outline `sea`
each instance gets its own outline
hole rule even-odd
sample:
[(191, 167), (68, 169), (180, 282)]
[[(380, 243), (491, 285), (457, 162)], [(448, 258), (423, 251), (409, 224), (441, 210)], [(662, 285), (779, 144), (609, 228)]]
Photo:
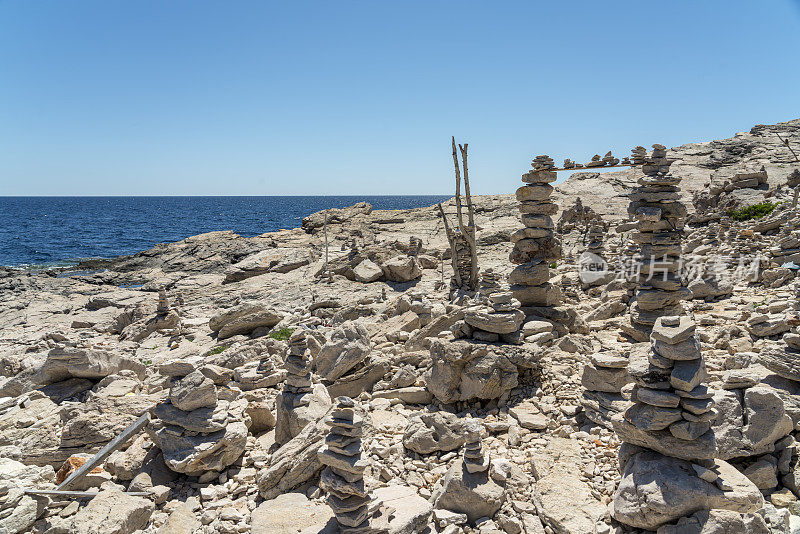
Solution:
[(249, 237), (268, 232), (299, 227), (303, 217), (323, 209), (347, 207), (359, 202), (368, 202), (377, 210), (397, 210), (429, 206), (448, 199), (450, 196), (279, 196), (171, 197), (0, 197), (0, 265), (31, 270), (73, 266), (83, 259), (109, 258), (136, 253), (150, 248), (159, 243), (178, 241), (191, 236), (212, 231), (230, 230), (242, 236)]

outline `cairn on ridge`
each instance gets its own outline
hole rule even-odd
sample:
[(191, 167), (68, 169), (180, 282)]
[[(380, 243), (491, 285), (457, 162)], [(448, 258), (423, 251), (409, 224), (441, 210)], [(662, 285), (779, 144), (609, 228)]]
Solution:
[(541, 306), (550, 307), (558, 305), (562, 300), (560, 288), (549, 283), (550, 275), (549, 266), (562, 256), (561, 242), (555, 237), (552, 216), (558, 211), (558, 207), (550, 199), (553, 189), (551, 183), (557, 179), (553, 159), (543, 154), (533, 160), (533, 170), (523, 175), (521, 180), (527, 184), (519, 188), (516, 192), (523, 228), (515, 232), (511, 238), (514, 245), (509, 261), (517, 265), (509, 275), (512, 295), (524, 306)]
[(680, 302), (691, 297), (691, 292), (682, 286), (679, 272), (681, 265), (681, 238), (687, 215), (687, 209), (680, 200), (680, 177), (669, 172), (673, 160), (668, 159), (666, 149), (663, 145), (655, 144), (650, 158), (643, 155), (641, 146), (632, 150), (634, 162), (641, 162), (644, 175), (638, 179), (639, 186), (631, 192), (628, 215), (637, 222), (637, 229), (631, 238), (639, 246), (638, 257), (633, 259), (636, 263), (628, 274), (633, 282), (638, 283), (630, 310), (629, 320), (621, 323), (621, 330), (637, 341), (644, 342), (648, 341), (652, 327), (658, 317), (666, 315), (682, 315), (683, 309)]
[(378, 504), (365, 489), (363, 474), (367, 461), (361, 458), (362, 416), (356, 412), (356, 402), (348, 397), (338, 397), (335, 401), (334, 407), (326, 422), (330, 427), (330, 431), (317, 454), (320, 461), (326, 466), (321, 474), (320, 485), (328, 493), (327, 502), (332, 509), (340, 528), (342, 534), (362, 534), (381, 532), (370, 521), (378, 509)]
[(158, 302), (156, 311), (158, 315), (163, 316), (167, 315), (170, 310), (169, 302), (166, 293), (165, 289), (162, 285), (158, 291)]
[(490, 268), (481, 273), (479, 302), (466, 311), (464, 321), (466, 328), (460, 327), (459, 336), (469, 334), (474, 340), (489, 342), (503, 341), (516, 344), (523, 343), (520, 328), (525, 319), (525, 314), (520, 309), (520, 304), (502, 282), (501, 277)]

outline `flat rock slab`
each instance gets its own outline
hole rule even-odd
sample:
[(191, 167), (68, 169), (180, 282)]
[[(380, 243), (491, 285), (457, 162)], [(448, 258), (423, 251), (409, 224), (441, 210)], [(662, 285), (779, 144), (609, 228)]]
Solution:
[(389, 526), (388, 534), (413, 534), (424, 531), (427, 526), (433, 507), (428, 501), (417, 494), (415, 490), (407, 486), (395, 485), (376, 489), (374, 494), (384, 505), (395, 510), (388, 522)]
[(251, 521), (251, 534), (296, 534), (300, 531), (317, 528), (320, 532), (333, 517), (333, 513), (328, 505), (311, 502), (303, 493), (285, 493), (273, 499), (262, 503), (252, 512)]

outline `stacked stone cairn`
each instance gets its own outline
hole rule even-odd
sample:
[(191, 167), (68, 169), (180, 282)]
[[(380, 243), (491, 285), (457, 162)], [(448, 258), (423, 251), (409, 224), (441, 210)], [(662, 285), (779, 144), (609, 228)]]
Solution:
[(166, 293), (165, 289), (163, 286), (159, 288), (158, 295), (157, 314), (162, 316), (168, 314), (170, 310), (169, 302)]
[(162, 451), (165, 463), (171, 470), (191, 476), (199, 476), (209, 473), (217, 473), (234, 463), (244, 452), (247, 440), (250, 418), (246, 411), (248, 403), (235, 388), (224, 387), (230, 379), (229, 373), (222, 372), (215, 366), (206, 366), (196, 371), (189, 361), (178, 361), (162, 367), (159, 372), (172, 378), (168, 400), (156, 406), (151, 413), (150, 422), (146, 429), (152, 440)]
[[(663, 525), (705, 509), (728, 509), (741, 513), (754, 512), (764, 504), (756, 486), (729, 464), (717, 458), (718, 452), (712, 423), (717, 417), (713, 398), (715, 392), (703, 383), (707, 377), (705, 363), (695, 331), (695, 323), (689, 316), (664, 316), (657, 319), (652, 330), (650, 346), (634, 345), (631, 351), (628, 371), (635, 384), (631, 392), (631, 403), (624, 413), (612, 417), (613, 428), (622, 442), (619, 456), (622, 479), (614, 495), (613, 514), (615, 519), (630, 526), (654, 531)], [(641, 497), (656, 494), (664, 496), (655, 499)]]
[(605, 261), (605, 249), (603, 239), (606, 231), (606, 227), (601, 220), (590, 220), (587, 225), (587, 228), (584, 239), (586, 244), (584, 252), (580, 258), (580, 277), (584, 289), (606, 284), (611, 281), (614, 275), (609, 269)]
[(523, 342), (520, 328), (525, 319), (525, 315), (520, 309), (520, 304), (507, 289), (502, 282), (502, 277), (491, 269), (486, 269), (481, 274), (479, 289), (475, 304), (469, 307), (465, 312), (464, 325), (458, 325), (454, 333), (458, 333), (457, 337), (471, 337), (477, 341), (492, 342), (502, 341), (517, 344)]
[(522, 180), (526, 185), (519, 188), (516, 192), (523, 228), (515, 232), (511, 238), (514, 246), (509, 259), (516, 266), (509, 275), (512, 295), (524, 306), (550, 307), (558, 305), (562, 299), (560, 288), (549, 283), (550, 275), (549, 266), (562, 257), (561, 243), (555, 236), (552, 217), (559, 209), (550, 199), (553, 189), (550, 184), (557, 179), (553, 159), (542, 154), (533, 160), (533, 170), (523, 175)]
[(581, 382), (585, 389), (582, 395), (581, 402), (587, 419), (605, 427), (611, 429), (611, 418), (615, 415), (623, 412), (627, 407), (627, 402), (621, 393), (623, 388), (632, 381), (627, 369), (628, 359), (616, 352), (594, 353), (590, 357), (590, 362), (584, 366)]
[(469, 420), (465, 426), (465, 443), (463, 455), (463, 461), (465, 469), (472, 474), (486, 471), (489, 469), (490, 459), (484, 448), (481, 435), (482, 429), (481, 425), (475, 421)]
[[(638, 225), (631, 238), (639, 246), (638, 267), (633, 273), (633, 282), (638, 282), (628, 321), (621, 322), (622, 331), (641, 343), (649, 339), (650, 331), (657, 318), (664, 315), (682, 315), (681, 301), (691, 297), (691, 292), (682, 286), (680, 276), (681, 237), (688, 211), (680, 200), (680, 177), (670, 173), (670, 166), (673, 160), (668, 159), (666, 149), (663, 145), (655, 144), (651, 155), (642, 164), (643, 176), (638, 180), (639, 186), (631, 192), (628, 214)], [(642, 161), (641, 146), (632, 150), (634, 161)]]
[(299, 329), (290, 336), (288, 353), (285, 360), (286, 379), (281, 392), (276, 401), (277, 408), (276, 413), (275, 442), (281, 445), (287, 442), (299, 434), (305, 426), (318, 420), (327, 412), (332, 403), (326, 388), (321, 383), (315, 388), (312, 381), (312, 362), (307, 346), (307, 334)]
[(368, 461), (361, 458), (363, 417), (357, 411), (355, 401), (348, 397), (337, 397), (331, 413), (325, 422), (331, 427), (324, 444), (317, 453), (320, 461), (325, 465), (320, 478), (320, 487), (328, 493), (327, 502), (332, 509), (342, 534), (377, 533), (385, 530), (378, 527), (371, 521), (379, 507), (379, 503), (366, 491), (363, 476)]

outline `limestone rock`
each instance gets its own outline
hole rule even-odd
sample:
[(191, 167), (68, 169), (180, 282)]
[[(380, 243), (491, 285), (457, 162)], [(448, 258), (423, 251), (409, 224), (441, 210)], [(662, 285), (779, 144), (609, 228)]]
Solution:
[(759, 490), (746, 477), (724, 461), (717, 459), (715, 469), (731, 490), (723, 491), (715, 485), (699, 478), (689, 462), (650, 451), (643, 451), (633, 455), (625, 465), (620, 483), (614, 495), (614, 518), (627, 525), (648, 530), (655, 530), (660, 526), (701, 510), (722, 509), (744, 513), (758, 511), (763, 505), (763, 498)]
[(683, 517), (674, 525), (666, 525), (659, 528), (656, 534), (773, 534), (761, 516), (755, 513), (742, 514), (731, 510), (701, 510), (688, 517)]
[(333, 517), (330, 507), (323, 504), (317, 504), (307, 498), (303, 493), (290, 492), (279, 495), (273, 499), (262, 502), (257, 508), (252, 511), (251, 520), (251, 534), (273, 534), (294, 533), (314, 528), (320, 532)]
[(381, 267), (368, 259), (365, 259), (354, 268), (353, 272), (356, 280), (363, 283), (370, 283), (379, 280), (383, 275), (383, 271)]
[(506, 312), (492, 312), (481, 310), (468, 310), (465, 314), (464, 320), (471, 326), (478, 329), (499, 334), (509, 334), (517, 331), (520, 327), (525, 319), (525, 315), (522, 311), (517, 310)]
[(300, 433), (305, 426), (321, 419), (331, 407), (332, 401), (327, 389), (321, 384), (315, 384), (311, 393), (296, 395), (284, 391), (276, 398), (277, 413), (275, 429), (275, 442), (281, 446)]
[(453, 463), (444, 478), (441, 493), (434, 496), (434, 507), (438, 509), (445, 509), (455, 512), (466, 514), (471, 523), (482, 517), (493, 517), (502, 504), (505, 496), (505, 489), (496, 483), (489, 475), (489, 471), (470, 473), (463, 462), (459, 461)]
[(217, 339), (222, 340), (240, 334), (248, 334), (257, 328), (270, 328), (276, 325), (283, 319), (282, 315), (261, 304), (255, 303), (243, 303), (211, 318), (208, 325), (213, 332), (217, 332)]
[(403, 437), (403, 445), (408, 449), (421, 454), (429, 454), (436, 451), (449, 451), (459, 448), (464, 442), (464, 420), (449, 412), (440, 411), (438, 412), (414, 414), (410, 418)]
[(77, 534), (131, 534), (135, 531), (145, 528), (154, 510), (154, 504), (148, 499), (128, 495), (116, 489), (104, 489), (72, 518), (70, 532)]
[(49, 351), (47, 358), (39, 371), (38, 383), (46, 385), (72, 378), (82, 378), (99, 379), (117, 373), (123, 369), (131, 369), (143, 377), (144, 366), (137, 362), (113, 352), (102, 349), (88, 348), (57, 347)]
[(191, 435), (184, 432), (178, 427), (170, 425), (155, 426), (152, 430), (148, 427), (149, 434), (163, 452), (164, 461), (171, 470), (193, 476), (198, 476), (207, 471), (220, 471), (235, 462), (244, 452), (248, 434), (247, 427), (243, 421), (235, 421), (228, 423), (224, 429), (213, 433)]
[(482, 399), (498, 398), (505, 392), (517, 386), (518, 369), (505, 354), (502, 348), (460, 340), (449, 342), (437, 340), (432, 343), (430, 351), (431, 357), (431, 365), (424, 375), (428, 389), (440, 402), (449, 403), (477, 398)]
[(367, 330), (361, 322), (354, 321), (344, 323), (333, 331), (315, 358), (316, 370), (318, 374), (331, 381), (338, 379), (364, 360), (372, 349), (372, 344)]
[(383, 273), (387, 281), (405, 283), (420, 278), (422, 274), (422, 270), (416, 257), (410, 256), (405, 257), (397, 256), (385, 262), (382, 266)]
[(217, 402), (217, 393), (216, 388), (213, 382), (199, 371), (195, 371), (178, 380), (173, 381), (170, 390), (170, 401), (176, 408), (188, 412), (199, 408), (214, 407)]

